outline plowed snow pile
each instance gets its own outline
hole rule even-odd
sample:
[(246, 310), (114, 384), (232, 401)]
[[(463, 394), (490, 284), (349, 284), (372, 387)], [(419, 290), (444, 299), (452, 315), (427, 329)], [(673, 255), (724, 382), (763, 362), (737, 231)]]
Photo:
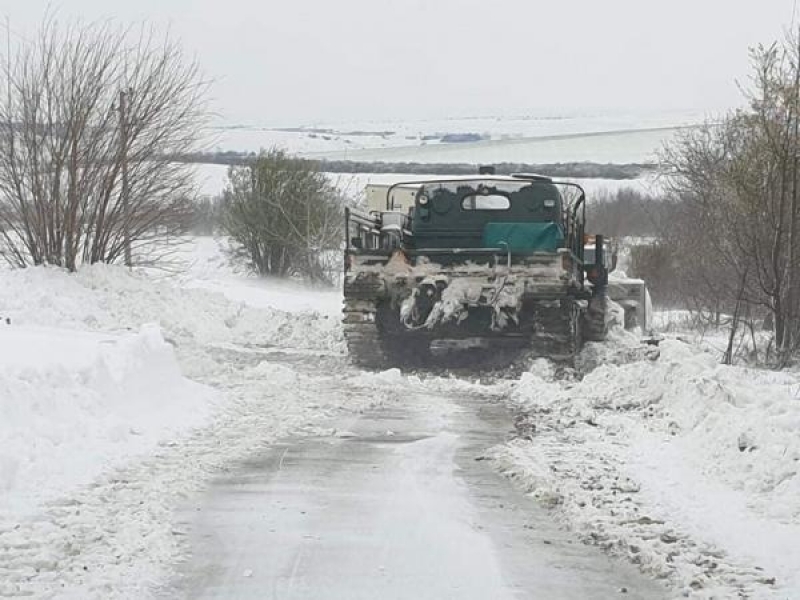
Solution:
[(159, 328), (150, 324), (134, 334), (104, 335), (62, 329), (4, 326), (0, 331), (0, 510), (19, 516), (36, 511), (44, 501), (51, 500), (75, 485), (90, 482), (97, 473), (125, 458), (151, 450), (161, 440), (204, 422), (209, 415), (216, 396), (213, 390), (183, 378), (171, 347), (162, 338)]
[(641, 358), (625, 364), (602, 364), (609, 347), (596, 346), (588, 352), (600, 352), (600, 365), (580, 381), (556, 380), (549, 364), (541, 361), (522, 377), (509, 397), (520, 410), (517, 439), (496, 452), (495, 457), (509, 474), (522, 480), (532, 493), (549, 505), (586, 540), (633, 561), (645, 571), (670, 580), (683, 595), (703, 597), (800, 598), (800, 435), (800, 379), (790, 374), (718, 365), (718, 357), (678, 341), (663, 341), (659, 359)]
[(342, 345), (337, 318), (317, 313), (290, 313), (269, 308), (256, 309), (208, 291), (185, 289), (113, 266), (94, 265), (73, 275), (52, 267), (0, 272), (0, 449), (0, 510), (35, 511), (40, 500), (56, 495), (71, 484), (83, 483), (119, 459), (150, 450), (158, 441), (195, 426), (207, 419), (215, 402), (213, 390), (187, 380), (184, 376), (208, 379), (225, 372), (227, 365), (212, 358), (210, 348), (232, 344), (336, 353)]
[[(143, 598), (166, 576), (180, 551), (181, 539), (172, 527), (173, 512), (186, 495), (204, 484), (217, 470), (281, 436), (316, 424), (340, 410), (350, 411), (377, 401), (374, 393), (339, 392), (335, 383), (272, 362), (280, 350), (313, 361), (325, 360), (343, 363), (338, 317), (300, 308), (290, 313), (273, 307), (271, 300), (286, 302), (286, 290), (272, 296), (269, 286), (246, 281), (248, 298), (256, 294), (256, 307), (212, 291), (188, 288), (185, 280), (170, 281), (116, 267), (97, 265), (72, 274), (51, 267), (0, 272), (0, 597), (71, 598)], [(233, 275), (220, 286), (236, 293)]]
[(340, 350), (343, 345), (337, 316), (308, 311), (295, 313), (265, 307), (256, 309), (243, 302), (228, 300), (223, 294), (197, 289), (185, 289), (165, 280), (160, 282), (142, 274), (132, 273), (116, 266), (94, 265), (72, 275), (56, 269), (38, 268), (2, 273), (2, 287), (0, 291), (0, 317), (10, 317), (15, 325), (29, 324), (115, 332), (137, 330), (144, 323), (158, 323), (162, 329), (165, 339), (176, 344), (179, 350), (197, 344), (236, 342), (318, 350)]

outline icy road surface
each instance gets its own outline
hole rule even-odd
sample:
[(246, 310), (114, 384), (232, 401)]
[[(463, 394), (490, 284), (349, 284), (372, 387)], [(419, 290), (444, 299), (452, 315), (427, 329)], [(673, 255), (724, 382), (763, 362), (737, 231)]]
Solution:
[(345, 421), (329, 436), (304, 438), (274, 445), (215, 481), (198, 505), (187, 505), (181, 516), (188, 528), (191, 557), (167, 597), (354, 600), (536, 598), (561, 599), (664, 598), (667, 593), (626, 564), (613, 561), (595, 549), (583, 545), (555, 525), (546, 510), (518, 491), (483, 459), (483, 452), (509, 436), (510, 414), (494, 401), (476, 397), (459, 399), (415, 393), (398, 402)]

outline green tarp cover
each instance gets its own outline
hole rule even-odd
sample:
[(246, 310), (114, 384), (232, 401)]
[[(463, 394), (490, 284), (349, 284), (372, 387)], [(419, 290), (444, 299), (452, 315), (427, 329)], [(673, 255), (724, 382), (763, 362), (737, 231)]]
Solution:
[(483, 236), (483, 246), (489, 248), (505, 248), (507, 244), (511, 252), (537, 251), (554, 252), (564, 244), (564, 236), (560, 225), (552, 222), (532, 222), (518, 223), (489, 223), (484, 227)]

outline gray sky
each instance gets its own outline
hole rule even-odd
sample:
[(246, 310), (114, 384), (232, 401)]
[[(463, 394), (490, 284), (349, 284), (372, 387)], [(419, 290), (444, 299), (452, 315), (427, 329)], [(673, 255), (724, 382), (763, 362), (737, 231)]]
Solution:
[(114, 18), (125, 22), (146, 20), (171, 29), (214, 80), (215, 108), (227, 123), (306, 124), (345, 120), (388, 119), (601, 110), (644, 111), (680, 109), (723, 110), (742, 102), (735, 80), (748, 81), (748, 46), (777, 39), (791, 22), (795, 0), (489, 0), (135, 0), (69, 0), (46, 2), (35, 0), (0, 0), (0, 14), (10, 17), (13, 30), (30, 35), (50, 4), (60, 18)]

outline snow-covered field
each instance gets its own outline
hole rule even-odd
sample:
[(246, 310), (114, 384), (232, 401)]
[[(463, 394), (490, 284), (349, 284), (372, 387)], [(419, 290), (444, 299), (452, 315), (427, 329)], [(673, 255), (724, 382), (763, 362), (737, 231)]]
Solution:
[[(545, 114), (515, 117), (486, 117), (387, 122), (314, 123), (307, 126), (286, 129), (252, 126), (221, 127), (216, 131), (212, 145), (215, 150), (256, 151), (276, 147), (313, 159), (397, 162), (491, 164), (503, 162), (548, 164), (553, 163), (590, 162), (615, 164), (653, 162), (658, 151), (683, 128), (695, 126), (715, 116), (692, 112), (658, 112), (650, 113)], [(365, 184), (420, 179), (420, 175), (384, 174), (329, 174), (330, 179), (350, 197), (359, 196)], [(201, 194), (218, 195), (225, 187), (227, 166), (202, 164), (195, 167)], [(612, 191), (625, 186), (651, 191), (658, 186), (654, 176), (632, 181), (621, 181), (594, 179), (574, 180), (585, 185), (590, 193), (604, 189)], [(440, 141), (441, 135), (475, 133), (482, 139), (472, 142), (449, 143)]]
[(702, 598), (800, 598), (800, 477), (800, 380), (796, 375), (720, 366), (718, 354), (668, 335), (657, 353), (643, 351), (633, 337), (621, 333), (605, 344), (589, 346), (582, 359), (589, 372), (582, 379), (558, 376), (550, 363), (539, 361), (520, 377), (484, 383), (477, 377), (446, 378), (399, 372), (363, 373), (347, 365), (338, 320), (339, 292), (253, 279), (228, 261), (222, 241), (196, 237), (178, 257), (179, 271), (130, 272), (120, 267), (94, 266), (73, 275), (51, 268), (0, 272), (0, 576), (0, 597), (142, 598), (170, 577), (184, 550), (184, 533), (174, 520), (175, 511), (213, 476), (285, 435), (319, 432), (333, 416), (399, 400), (398, 385), (420, 394), (476, 394), (506, 399), (519, 413), (516, 438), (490, 453), (496, 465), (552, 509), (555, 517), (586, 541), (632, 561), (645, 572), (667, 580), (676, 594)]
[[(312, 288), (300, 282), (261, 278), (248, 271), (246, 267), (231, 256), (230, 245), (227, 239), (198, 236), (187, 238), (185, 243), (174, 256), (176, 270), (169, 277), (187, 289), (201, 289), (220, 293), (233, 302), (240, 302), (251, 308), (276, 309), (287, 313), (318, 314), (336, 322), (341, 314), (342, 299), (340, 290), (324, 287)], [(158, 279), (159, 271), (152, 271), (150, 275)]]
[(328, 152), (308, 152), (303, 155), (311, 158), (341, 160), (393, 162), (447, 163), (471, 163), (490, 164), (508, 162), (537, 163), (541, 164), (579, 162), (612, 163), (616, 164), (655, 162), (657, 158), (657, 151), (676, 136), (680, 129), (672, 127), (660, 129), (640, 129), (535, 137), (505, 138), (456, 143), (439, 143), (354, 150), (349, 148)]
[[(312, 123), (302, 127), (284, 128), (249, 126), (223, 127), (215, 131), (214, 146), (221, 150), (255, 151), (276, 146), (311, 157), (336, 159), (434, 162), (567, 162), (578, 161), (615, 162), (637, 162), (652, 159), (653, 151), (674, 134), (676, 128), (694, 125), (712, 116), (696, 112), (668, 111), (649, 113), (560, 113), (554, 112), (520, 116), (495, 116), (374, 122)], [(477, 134), (482, 141), (473, 143), (445, 143), (440, 139), (447, 134)]]

